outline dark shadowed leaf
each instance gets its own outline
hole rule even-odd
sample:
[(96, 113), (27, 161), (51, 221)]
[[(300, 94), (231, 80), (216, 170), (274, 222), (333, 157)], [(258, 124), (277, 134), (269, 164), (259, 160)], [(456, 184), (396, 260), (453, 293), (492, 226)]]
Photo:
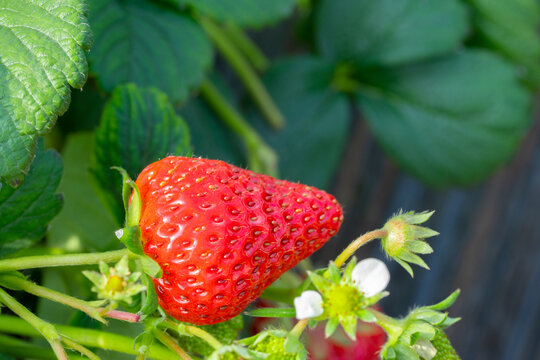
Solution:
[(319, 51), (325, 56), (333, 59), (371, 64), (393, 65), (406, 63), (446, 53), (456, 48), (467, 33), (468, 21), (466, 7), (458, 0), (404, 0), (400, 1), (390, 0), (322, 0), (317, 8), (316, 23), (316, 43)]
[(375, 135), (386, 152), (405, 169), (418, 178), (434, 186), (465, 185), (482, 179), (507, 160), (512, 154), (527, 128), (530, 117), (530, 98), (518, 81), (513, 67), (493, 54), (479, 51), (467, 51), (444, 59), (386, 71), (386, 82), (370, 86), (361, 87), (357, 99)]
[(291, 14), (295, 3), (295, 0), (259, 0), (255, 1), (251, 0), (168, 0), (173, 2), (177, 2), (182, 5), (189, 5), (197, 9), (200, 13), (205, 14), (220, 20), (233, 22), (241, 26), (254, 27), (261, 27), (277, 21)]
[(53, 150), (43, 151), (43, 144), (38, 144), (36, 158), (22, 184), (15, 189), (5, 184), (0, 188), (0, 258), (11, 252), (28, 247), (42, 238), (46, 232), (48, 224), (58, 213), (62, 206), (62, 197), (56, 191), (62, 175), (62, 162), (60, 156)]
[(0, 181), (5, 181), (15, 185), (23, 179), (35, 154), (38, 136), (48, 133), (53, 126), (58, 116), (67, 110), (70, 100), (70, 87), (82, 88), (88, 73), (85, 52), (91, 44), (91, 33), (85, 17), (86, 7), (84, 0), (65, 0), (61, 5), (50, 1), (37, 1), (3, 0), (0, 6), (0, 163)]
[(535, 0), (521, 0), (517, 1), (497, 0), (467, 0), (473, 9), (473, 23), (477, 31), (477, 37), (480, 43), (500, 52), (510, 60), (523, 67), (523, 76), (530, 85), (537, 86), (540, 81), (540, 38), (538, 34), (538, 28), (540, 24), (540, 4)]
[(122, 1), (118, 0), (91, 0), (89, 19), (95, 38), (95, 42), (90, 54), (91, 70), (98, 76), (98, 80), (105, 90), (110, 92), (117, 86), (131, 81), (141, 86), (156, 87), (164, 91), (173, 102), (184, 100), (192, 88), (197, 86), (204, 79), (204, 71), (210, 65), (212, 58), (212, 49), (209, 41), (199, 25), (187, 15), (175, 12), (145, 0)]
[(122, 202), (122, 179), (119, 173), (110, 167), (115, 166), (124, 168), (133, 179), (149, 164), (169, 155), (191, 155), (191, 149), (188, 129), (183, 119), (176, 115), (165, 94), (156, 89), (139, 89), (136, 85), (128, 84), (117, 88), (112, 94), (104, 109), (100, 124), (96, 131), (92, 160), (91, 172), (97, 184), (101, 190), (100, 195), (105, 204), (113, 214), (119, 225), (123, 223), (124, 217), (124, 208)]
[(346, 142), (349, 120), (348, 104), (346, 96), (335, 91), (330, 86), (333, 74), (333, 66), (321, 60), (310, 57), (296, 57), (276, 63), (264, 76), (264, 82), (276, 103), (285, 116), (288, 125), (278, 133), (268, 128), (261, 117), (252, 111), (251, 117), (262, 138), (277, 151), (279, 158), (279, 170), (282, 177), (291, 181), (299, 181), (306, 184), (323, 188), (327, 187), (337, 168)]

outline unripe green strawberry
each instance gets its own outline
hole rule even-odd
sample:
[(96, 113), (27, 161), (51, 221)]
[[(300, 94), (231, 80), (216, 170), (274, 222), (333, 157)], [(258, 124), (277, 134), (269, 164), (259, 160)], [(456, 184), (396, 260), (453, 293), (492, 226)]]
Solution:
[(244, 345), (248, 345), (248, 349), (267, 355), (264, 359), (268, 360), (305, 360), (307, 356), (307, 353), (303, 344), (294, 336), (284, 330), (269, 330), (258, 334), (250, 338), (240, 340)]
[(253, 350), (268, 354), (267, 360), (296, 360), (298, 355), (291, 353), (285, 352), (284, 347), (285, 338), (281, 337), (267, 336), (260, 342), (255, 345), (250, 347)]
[(136, 180), (143, 201), (140, 223), (144, 252), (158, 263), (163, 271), (163, 278), (153, 280), (161, 307), (170, 315), (178, 320), (198, 324), (212, 324), (227, 320), (238, 314), (261, 294), (263, 290), (288, 270), (317, 250), (338, 231), (343, 218), (341, 207), (331, 195), (309, 186), (278, 180), (214, 160), (179, 157), (168, 157), (146, 167)]
[[(243, 327), (243, 315), (239, 315), (227, 321), (211, 325), (201, 325), (200, 327), (212, 335), (221, 343), (227, 345), (232, 344)], [(186, 351), (205, 357), (208, 357), (214, 350), (207, 342), (195, 336), (179, 336), (178, 341), (179, 345)]]
[(460, 358), (455, 350), (451, 344), (447, 336), (442, 330), (438, 330), (435, 336), (431, 341), (432, 345), (434, 346), (437, 351), (436, 356), (431, 360), (460, 360)]

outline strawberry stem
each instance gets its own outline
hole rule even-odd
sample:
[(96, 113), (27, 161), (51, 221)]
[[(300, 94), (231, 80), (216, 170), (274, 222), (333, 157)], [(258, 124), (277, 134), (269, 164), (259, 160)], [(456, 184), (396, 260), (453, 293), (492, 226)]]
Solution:
[[(55, 325), (56, 329), (63, 338), (67, 338), (80, 344), (92, 348), (99, 348), (128, 354), (137, 355), (138, 351), (133, 346), (133, 339), (129, 337), (108, 332), (97, 330), (78, 327), (59, 325)], [(41, 336), (39, 332), (23, 320), (17, 317), (8, 315), (0, 315), (0, 331), (8, 333), (33, 337), (37, 337)], [(160, 360), (168, 360), (174, 357), (174, 353), (160, 345), (155, 344), (150, 346), (148, 356), (153, 359)]]
[(264, 71), (268, 68), (269, 64), (269, 60), (268, 59), (261, 50), (243, 30), (235, 24), (231, 23), (228, 23), (223, 26), (223, 29), (230, 40), (243, 54), (251, 63), (256, 70), (260, 72)]
[[(140, 322), (140, 315), (132, 313), (120, 311), (118, 310), (108, 310), (102, 314), (103, 316), (127, 322), (136, 323)], [(107, 309), (102, 309), (105, 310)]]
[(291, 329), (290, 334), (295, 337), (298, 338), (300, 337), (303, 331), (307, 325), (308, 323), (308, 319), (303, 319), (299, 321), (298, 321), (295, 326)]
[(169, 319), (167, 319), (159, 323), (159, 325), (172, 330), (176, 331), (182, 335), (189, 335), (196, 336), (200, 338), (206, 342), (213, 348), (216, 350), (224, 346), (215, 337), (206, 331), (198, 327), (181, 323), (178, 323)]
[(100, 360), (100, 358), (90, 350), (87, 348), (67, 338), (62, 338), (62, 342), (68, 347), (80, 353), (86, 357), (91, 360)]
[(198, 20), (223, 57), (227, 60), (230, 65), (236, 72), (248, 91), (251, 95), (266, 118), (271, 126), (276, 129), (282, 128), (285, 124), (285, 119), (268, 93), (262, 82), (248, 62), (224, 33), (223, 29), (211, 20), (205, 17), (199, 17)]
[(367, 233), (359, 237), (349, 244), (345, 250), (337, 257), (335, 261), (335, 265), (339, 268), (362, 246), (371, 241), (376, 239), (381, 238), (387, 235), (387, 231), (382, 229), (378, 229)]
[(10, 259), (0, 260), (0, 272), (4, 272), (24, 269), (50, 267), (67, 266), (93, 265), (97, 264), (101, 261), (108, 263), (118, 261), (125, 255), (132, 257), (137, 257), (126, 249), (119, 250), (97, 253), (70, 254), (58, 255), (42, 255), (23, 257)]
[(35, 315), (24, 306), (0, 288), (0, 303), (2, 303), (34, 328), (36, 330), (48, 341), (55, 354), (59, 360), (69, 360), (60, 341), (61, 339), (55, 327), (51, 324), (43, 320)]
[(182, 360), (192, 360), (192, 358), (178, 345), (174, 339), (169, 336), (166, 332), (155, 329), (154, 329), (153, 333), (156, 338), (163, 344), (172, 351), (176, 353)]
[(10, 274), (0, 274), (0, 284), (8, 288), (24, 291), (33, 295), (48, 299), (71, 307), (79, 310), (85, 313), (92, 318), (104, 323), (107, 323), (101, 316), (99, 309), (85, 301), (50, 289), (36, 284), (21, 277)]
[(207, 79), (200, 87), (200, 91), (202, 96), (226, 125), (242, 139), (246, 148), (249, 168), (253, 171), (267, 174), (273, 176), (277, 176), (277, 156), (272, 148), (267, 145), (259, 135), (233, 106), (228, 103), (228, 102), (215, 86)]

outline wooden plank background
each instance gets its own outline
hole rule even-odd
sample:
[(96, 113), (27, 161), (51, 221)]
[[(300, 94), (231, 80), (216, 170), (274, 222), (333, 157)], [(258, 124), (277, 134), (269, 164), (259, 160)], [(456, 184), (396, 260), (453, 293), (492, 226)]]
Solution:
[[(391, 296), (381, 302), (386, 312), (393, 315), (405, 314), (412, 306), (431, 304), (442, 299), (459, 287), (462, 291), (461, 296), (451, 309), (451, 315), (463, 317), (461, 321), (448, 330), (448, 334), (463, 359), (486, 360), (540, 360), (540, 117), (536, 122), (513, 159), (485, 182), (467, 189), (432, 190), (402, 173), (383, 155), (366, 128), (361, 118), (355, 113), (356, 120), (342, 165), (332, 190), (345, 207), (345, 221), (340, 235), (316, 254), (319, 261), (330, 259), (354, 237), (383, 225), (387, 218), (400, 209), (409, 210), (437, 210), (428, 225), (442, 234), (429, 241), (436, 252), (425, 257), (431, 271), (416, 267), (414, 280), (394, 262), (388, 262), (393, 277), (389, 289)], [(384, 258), (379, 245), (370, 245), (358, 252), (360, 258), (371, 256)]]

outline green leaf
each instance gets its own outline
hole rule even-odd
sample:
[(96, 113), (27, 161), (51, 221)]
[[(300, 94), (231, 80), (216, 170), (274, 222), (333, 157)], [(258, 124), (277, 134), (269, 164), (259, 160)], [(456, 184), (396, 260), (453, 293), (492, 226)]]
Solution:
[(326, 57), (337, 60), (357, 62), (365, 64), (396, 65), (432, 57), (453, 51), (460, 43), (467, 33), (468, 19), (466, 8), (457, 0), (404, 0), (396, 2), (395, 0), (322, 0), (317, 8), (315, 37), (318, 50)]
[(140, 255), (139, 258), (141, 262), (141, 266), (144, 273), (152, 277), (153, 278), (161, 278), (162, 274), (162, 270), (159, 264), (154, 260), (149, 257), (144, 255)]
[(475, 39), (475, 44), (484, 45), (498, 51), (522, 68), (524, 78), (529, 85), (537, 86), (540, 81), (540, 39), (538, 35), (538, 27), (540, 23), (540, 4), (535, 0), (521, 0), (517, 1), (497, 0), (467, 0), (473, 10), (472, 14), (473, 24), (476, 30)]
[(296, 312), (294, 308), (260, 308), (246, 312), (246, 315), (254, 317), (279, 318), (283, 318), (294, 317), (296, 316)]
[(144, 253), (141, 241), (141, 230), (138, 225), (134, 225), (129, 227), (123, 228), (117, 231), (116, 235), (119, 239), (126, 247), (129, 251), (135, 254), (140, 255), (144, 255)]
[[(222, 160), (240, 167), (246, 167), (246, 161), (242, 144), (237, 135), (231, 132), (209, 107), (202, 97), (198, 96), (191, 100), (180, 109), (180, 114), (185, 120), (189, 127), (194, 151), (194, 155), (206, 158)], [(231, 88), (227, 86), (224, 80), (214, 74), (212, 81), (231, 104), (236, 104), (236, 99), (231, 95), (235, 93)]]
[(98, 76), (98, 80), (105, 90), (110, 92), (117, 86), (129, 82), (148, 87), (157, 87), (166, 92), (173, 102), (185, 100), (190, 90), (202, 82), (205, 69), (211, 65), (212, 51), (211, 45), (205, 34), (197, 23), (185, 14), (174, 12), (145, 0), (91, 0), (90, 5), (89, 21), (94, 32), (95, 42), (89, 57), (92, 71)]
[(191, 152), (188, 129), (184, 121), (176, 115), (165, 94), (155, 89), (140, 89), (135, 85), (130, 84), (116, 88), (104, 109), (100, 125), (96, 131), (91, 170), (94, 179), (101, 189), (100, 196), (119, 224), (124, 222), (124, 208), (122, 202), (122, 179), (118, 172), (111, 169), (112, 165), (124, 168), (133, 179), (149, 164), (171, 154), (178, 155), (189, 155)]
[(374, 134), (386, 152), (403, 168), (421, 180), (433, 186), (468, 185), (484, 178), (509, 159), (528, 127), (530, 116), (530, 97), (520, 85), (511, 66), (491, 53), (471, 50), (431, 62), (388, 70), (386, 82), (360, 88), (357, 100)]
[(114, 220), (97, 197), (95, 192), (91, 185), (88, 170), (90, 166), (90, 156), (93, 150), (93, 133), (76, 133), (67, 137), (62, 154), (64, 165), (64, 173), (58, 189), (64, 196), (64, 207), (57, 217), (52, 221), (48, 235), (48, 246), (61, 248), (71, 252), (92, 251), (102, 251), (117, 248), (120, 243), (114, 236), (114, 232), (118, 227)]
[(70, 100), (70, 86), (80, 88), (84, 85), (87, 75), (87, 64), (85, 54), (91, 43), (91, 32), (85, 18), (86, 7), (84, 0), (67, 0), (62, 2), (29, 0), (3, 0), (0, 9), (0, 41), (1, 47), (0, 66), (0, 155), (0, 180), (15, 185), (19, 183), (27, 172), (35, 154), (38, 136), (48, 133), (53, 126), (58, 116), (67, 110)]
[(261, 136), (279, 155), (279, 172), (283, 178), (322, 188), (327, 188), (339, 165), (347, 137), (349, 121), (349, 110), (346, 96), (330, 89), (333, 73), (333, 66), (322, 60), (305, 56), (288, 59), (277, 63), (265, 74), (264, 82), (270, 94), (288, 121), (286, 127), (279, 132), (272, 131), (266, 126), (262, 117), (252, 110), (251, 117)]
[(172, 2), (177, 2), (181, 5), (190, 5), (202, 14), (208, 15), (218, 20), (233, 22), (241, 26), (252, 27), (260, 27), (274, 23), (281, 19), (286, 17), (292, 13), (295, 2), (294, 0), (259, 0), (255, 1), (251, 0), (168, 0)]
[(43, 143), (39, 143), (36, 157), (23, 183), (16, 189), (4, 184), (0, 189), (0, 258), (10, 253), (20, 249), (29, 247), (43, 237), (47, 229), (47, 225), (59, 212), (62, 207), (62, 197), (56, 191), (62, 175), (62, 162), (59, 155), (53, 150), (43, 151)]

